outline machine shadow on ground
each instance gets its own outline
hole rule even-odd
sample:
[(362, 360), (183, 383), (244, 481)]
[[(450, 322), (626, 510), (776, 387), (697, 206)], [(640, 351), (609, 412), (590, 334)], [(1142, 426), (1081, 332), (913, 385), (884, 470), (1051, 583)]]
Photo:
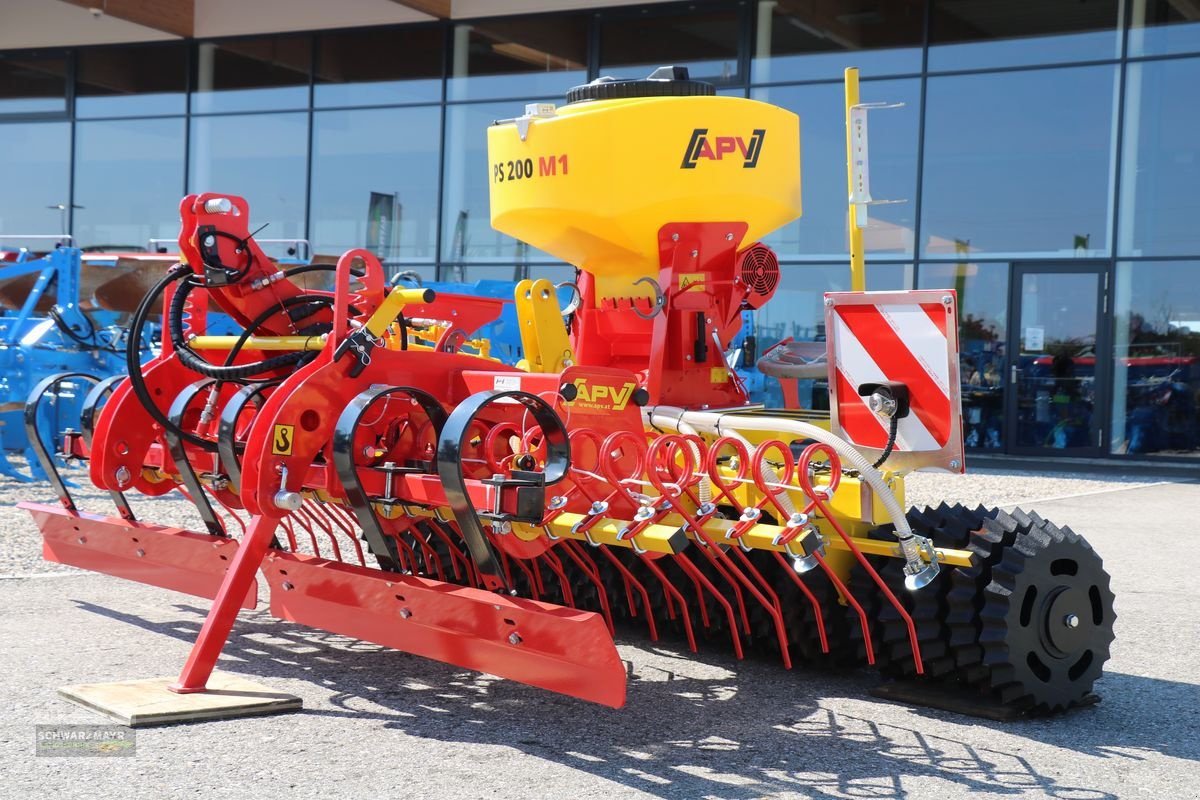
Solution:
[[(307, 681), (330, 693), (326, 704), (300, 712), (311, 718), (334, 717), (377, 721), (385, 728), (428, 739), (507, 747), (664, 798), (708, 797), (735, 800), (791, 791), (819, 798), (903, 798), (905, 777), (950, 780), (971, 791), (1077, 800), (1109, 800), (1113, 793), (1062, 784), (1041, 772), (1021, 753), (975, 744), (993, 737), (990, 731), (967, 741), (872, 719), (869, 707), (853, 714), (829, 708), (825, 700), (876, 702), (866, 694), (878, 677), (866, 670), (839, 675), (812, 669), (784, 670), (775, 662), (690, 653), (675, 643), (661, 645), (626, 635), (617, 638), (624, 651), (634, 647), (627, 706), (617, 711), (283, 621), (259, 611), (240, 617), (218, 668), (266, 681), (277, 678)], [(921, 708), (916, 713), (937, 721), (965, 724), (1102, 757), (1139, 758), (1138, 750), (1200, 761), (1200, 747), (1189, 737), (1187, 718), (1163, 710), (1200, 707), (1200, 687), (1112, 673), (1099, 685), (1100, 692), (1142, 698), (1119, 710), (1101, 705), (1056, 718), (999, 724)], [(77, 599), (77, 608), (191, 644), (207, 609), (176, 603), (177, 618), (163, 623)]]

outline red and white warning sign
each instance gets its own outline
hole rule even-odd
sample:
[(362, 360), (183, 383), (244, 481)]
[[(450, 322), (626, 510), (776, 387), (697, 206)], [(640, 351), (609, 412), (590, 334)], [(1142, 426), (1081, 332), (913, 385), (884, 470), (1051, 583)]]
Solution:
[(938, 468), (960, 473), (964, 468), (962, 435), (956, 297), (952, 290), (921, 290), (898, 292), (850, 292), (826, 294), (826, 329), (833, 430), (868, 454), (882, 454), (889, 438), (890, 420), (874, 412), (859, 391), (860, 386), (889, 382), (902, 383), (909, 392), (910, 413), (899, 420), (895, 446), (886, 466), (906, 470)]

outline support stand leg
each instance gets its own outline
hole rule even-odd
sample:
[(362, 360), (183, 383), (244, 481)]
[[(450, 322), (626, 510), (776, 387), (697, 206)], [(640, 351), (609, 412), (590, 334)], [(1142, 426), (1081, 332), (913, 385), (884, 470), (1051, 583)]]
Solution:
[(273, 539), (279, 520), (257, 514), (251, 521), (227, 572), (213, 604), (177, 682), (168, 687), (172, 692), (181, 693), (203, 692), (220, 653), (226, 642), (244, 598)]

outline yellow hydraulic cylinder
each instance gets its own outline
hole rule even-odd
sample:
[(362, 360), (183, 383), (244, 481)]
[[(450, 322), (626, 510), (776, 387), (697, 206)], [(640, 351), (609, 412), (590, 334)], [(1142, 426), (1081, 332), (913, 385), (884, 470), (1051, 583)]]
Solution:
[[(271, 351), (282, 350), (288, 351), (307, 350), (319, 350), (324, 346), (327, 337), (323, 334), (314, 336), (297, 336), (299, 335), (249, 337), (242, 347), (247, 350)], [(193, 350), (229, 350), (233, 348), (240, 337), (229, 335), (203, 335), (191, 338), (188, 343)]]

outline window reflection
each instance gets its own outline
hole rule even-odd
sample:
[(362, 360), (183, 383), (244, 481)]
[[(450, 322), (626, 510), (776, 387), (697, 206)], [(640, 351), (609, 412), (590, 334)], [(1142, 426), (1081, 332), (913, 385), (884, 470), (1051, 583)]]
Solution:
[(528, 17), (461, 24), (454, 28), (452, 65), (446, 96), (451, 100), (554, 95), (561, 96), (571, 86), (586, 82), (588, 16), (578, 15)]
[(1113, 166), (1112, 152), (1116, 70), (1108, 65), (976, 75), (929, 78), (927, 87), (922, 208), (923, 252), (932, 255), (1031, 253), (1060, 257), (1096, 257), (1109, 255)]
[(1005, 263), (927, 264), (919, 266), (918, 289), (955, 289), (958, 296), (960, 369), (964, 439), (967, 447), (998, 450), (1004, 446), (1004, 378), (1008, 368), (1006, 352), (1009, 265)]
[(188, 46), (182, 42), (145, 45), (129, 45), (116, 48), (85, 48), (77, 51), (76, 112), (78, 116), (120, 116), (183, 113), (185, 109)]
[(933, 0), (930, 25), (929, 70), (954, 70), (1025, 64), (1056, 63), (1117, 58), (1121, 52), (1117, 27), (1121, 12), (1120, 0)]
[(446, 106), (446, 129), (441, 258), (443, 263), (491, 260), (510, 262), (518, 265), (534, 260), (543, 261), (549, 259), (547, 255), (492, 228), (490, 223), (489, 178), (486, 149), (487, 128), (497, 119), (511, 118), (523, 112), (523, 105), (517, 102), (482, 104), (459, 104)]
[(1117, 264), (1114, 298), (1114, 375), (1112, 453), (1200, 456), (1200, 280), (1200, 262), (1121, 262)]
[(360, 30), (321, 35), (319, 39), (315, 83), (315, 103), (319, 106), (354, 105), (379, 105), (418, 102), (435, 102), (441, 100), (441, 79), (443, 66), (444, 32), (441, 27), (416, 27)]
[(1131, 27), (1129, 32), (1128, 51), (1129, 56), (1153, 55), (1200, 51), (1200, 9), (1190, 0), (1140, 0), (1132, 5)]
[(1200, 59), (1174, 59), (1160, 62), (1131, 63), (1127, 70), (1123, 169), (1122, 174), (1120, 216), (1120, 252), (1124, 255), (1188, 255), (1200, 252), (1200, 231), (1196, 226), (1200, 204), (1195, 188), (1200, 177), (1200, 110), (1195, 101), (1195, 91), (1200, 82)]
[(311, 56), (311, 37), (294, 35), (263, 37), (217, 42), (199, 42), (196, 52), (195, 87), (192, 103), (193, 113), (301, 108), (308, 105), (308, 90)]
[(184, 119), (161, 119), (80, 122), (76, 129), (76, 157), (75, 202), (82, 207), (75, 211), (75, 232), (77, 243), (83, 247), (107, 246), (128, 249), (147, 247), (150, 238), (170, 238), (179, 235), (178, 205), (183, 185), (184, 169), (182, 143), (184, 136)]
[(250, 206), (250, 231), (255, 230), (267, 222), (271, 226), (261, 233), (262, 238), (299, 238), (304, 236), (307, 150), (307, 113), (235, 115), (192, 118), (188, 192), (222, 192), (246, 197)]
[[(764, 240), (783, 255), (823, 261), (848, 256), (847, 223), (847, 182), (845, 156), (844, 89), (840, 83), (801, 86), (760, 88), (752, 90), (752, 98), (786, 107), (800, 115), (801, 142), (802, 217)], [(870, 112), (870, 160), (872, 194), (880, 199), (907, 200), (896, 204), (871, 206), (864, 240), (867, 253), (909, 256), (913, 251), (920, 92), (919, 80), (863, 81), (860, 92), (864, 102), (881, 101), (905, 103), (902, 108)]]
[(33, 54), (0, 54), (0, 114), (66, 112), (66, 81), (67, 61), (64, 55)]
[(437, 193), (439, 174), (441, 113), (438, 107), (413, 108), (318, 112), (314, 116), (312, 176), (311, 235), (314, 248), (321, 253), (339, 253), (354, 247), (368, 247), (391, 266), (414, 260), (433, 260), (436, 249)]
[(603, 18), (600, 27), (600, 74), (626, 78), (643, 78), (659, 66), (670, 65), (688, 67), (692, 78), (722, 83), (735, 83), (744, 80), (739, 71), (739, 43), (743, 15), (737, 10), (702, 12), (663, 16), (650, 6), (636, 16), (623, 12), (614, 12)]
[[(0, 124), (0, 173), (7, 187), (20, 187), (20, 191), (0, 191), (0, 234), (58, 234), (66, 231), (66, 217), (57, 207), (69, 203), (69, 122)], [(0, 241), (0, 250), (11, 250), (21, 246), (45, 250), (46, 242), (5, 238)]]
[(858, 2), (845, 3), (823, 2), (800, 4), (777, 0), (759, 0), (756, 9), (756, 41), (752, 66), (752, 81), (756, 83), (840, 79), (844, 67), (857, 66), (867, 75), (920, 72), (925, 10), (925, 0), (906, 0), (894, 3)]

